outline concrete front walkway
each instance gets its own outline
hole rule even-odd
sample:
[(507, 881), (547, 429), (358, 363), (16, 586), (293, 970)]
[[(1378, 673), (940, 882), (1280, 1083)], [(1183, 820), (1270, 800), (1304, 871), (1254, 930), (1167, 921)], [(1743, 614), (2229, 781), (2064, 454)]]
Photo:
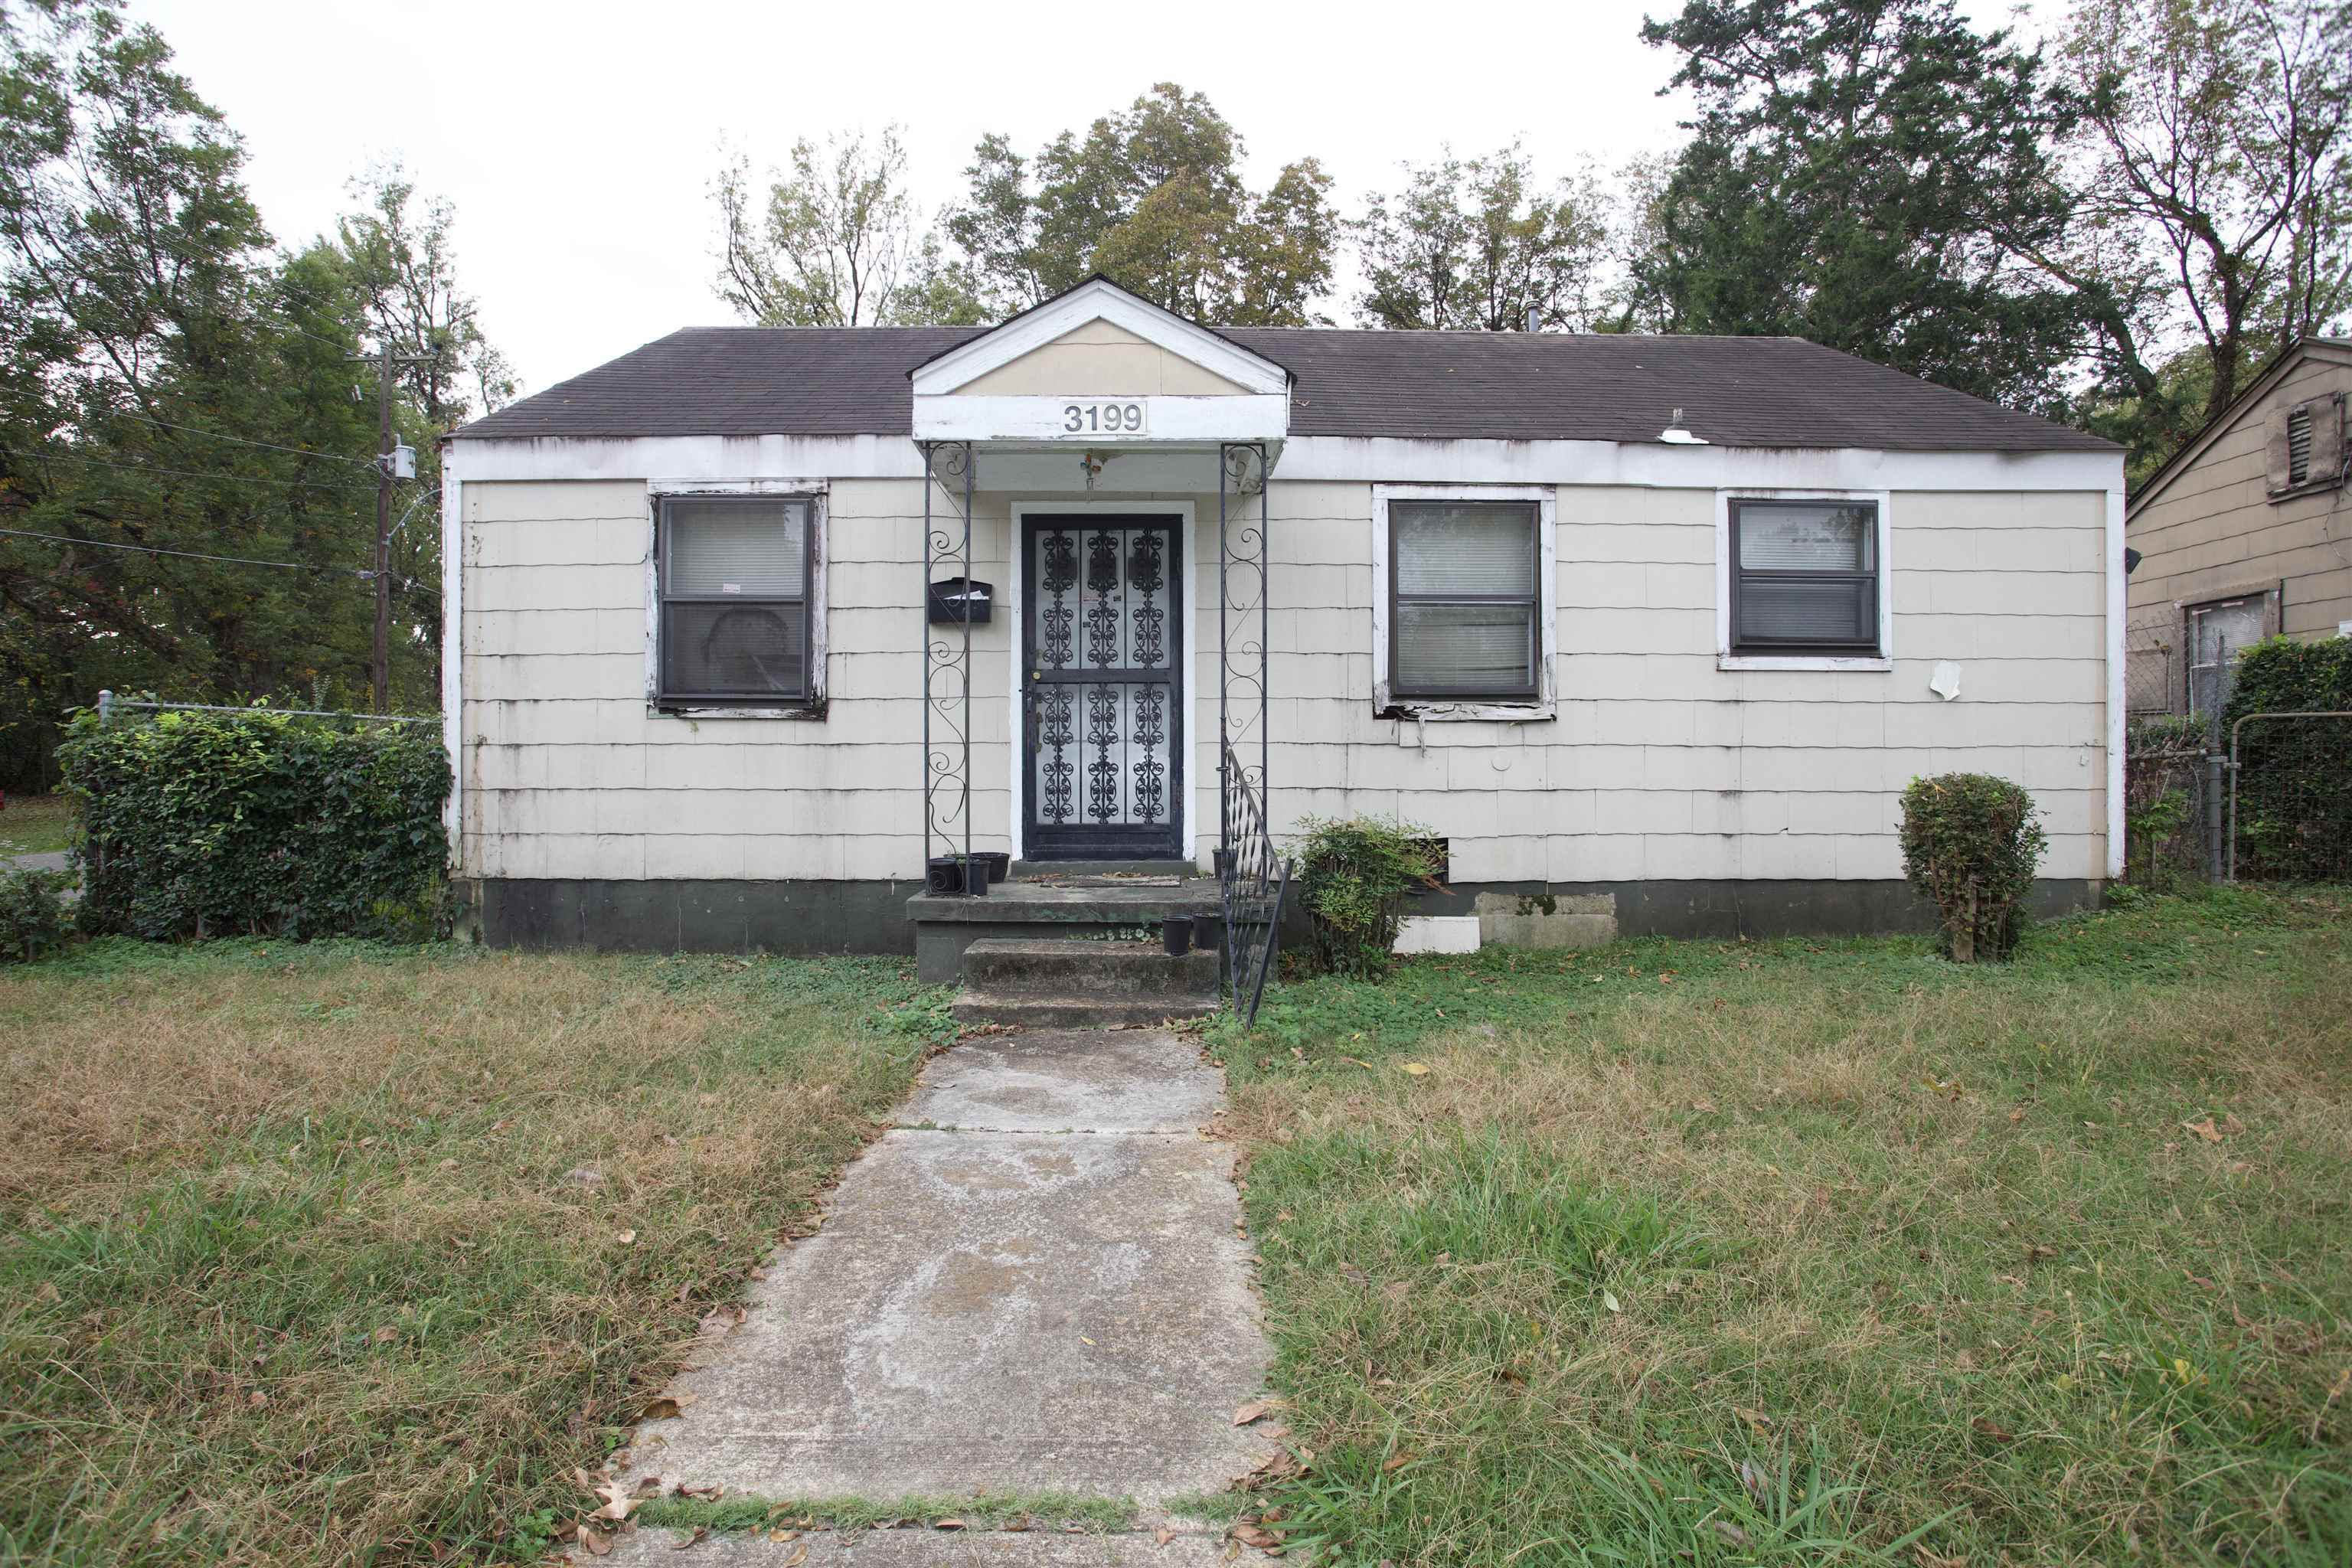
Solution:
[[(1252, 1289), (1229, 1150), (1202, 1133), (1222, 1096), (1222, 1078), (1186, 1039), (1157, 1031), (1065, 1031), (983, 1037), (934, 1058), (894, 1127), (851, 1166), (827, 1204), (821, 1233), (782, 1248), (753, 1289), (750, 1315), (673, 1388), (686, 1399), (680, 1417), (646, 1423), (611, 1468), (619, 1478), (801, 1502), (1071, 1493), (1135, 1502), (1141, 1521), (1159, 1522), (1170, 1499), (1220, 1491), (1274, 1453), (1273, 1444), (1231, 1417), (1259, 1393), (1268, 1356)], [(1042, 1515), (1031, 1533), (873, 1531), (773, 1545), (760, 1538), (715, 1539), (694, 1548), (716, 1562), (781, 1564), (804, 1545), (807, 1563), (1181, 1564), (1216, 1560), (1215, 1531), (1184, 1530), (1163, 1549), (1150, 1534), (1069, 1536)], [(667, 1563), (677, 1538), (650, 1528), (617, 1542), (611, 1562)]]

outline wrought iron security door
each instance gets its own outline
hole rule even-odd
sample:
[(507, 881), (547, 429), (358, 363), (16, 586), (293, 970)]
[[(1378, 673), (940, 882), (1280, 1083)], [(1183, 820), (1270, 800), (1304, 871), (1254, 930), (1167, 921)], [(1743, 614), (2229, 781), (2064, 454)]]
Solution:
[(1024, 520), (1024, 725), (1025, 739), (1025, 856), (1033, 859), (1118, 859), (1177, 858), (1183, 782), (1181, 540), (1177, 518), (1088, 515), (1031, 516)]

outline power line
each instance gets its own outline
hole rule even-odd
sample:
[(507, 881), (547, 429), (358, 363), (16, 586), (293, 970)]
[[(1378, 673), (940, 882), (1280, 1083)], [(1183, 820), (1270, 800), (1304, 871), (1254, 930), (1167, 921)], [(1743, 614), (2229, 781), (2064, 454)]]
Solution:
[(152, 467), (149, 465), (115, 462), (105, 459), (45, 452), (38, 460), (66, 462), (171, 477), (237, 483), (263, 483), (301, 488), (336, 489), (337, 485), (325, 480), (292, 479), (226, 473), (214, 473)]
[(236, 563), (352, 575), (364, 580), (373, 575), (365, 571), (331, 565), (216, 555), (156, 547), (57, 535), (10, 529), (0, 529), (0, 535), (226, 563)]
[(209, 438), (230, 442), (247, 447), (307, 457), (319, 458), (370, 468), (377, 466), (374, 459), (352, 457), (274, 444), (125, 413), (117, 413), (113, 417), (131, 420), (166, 429), (194, 434)]

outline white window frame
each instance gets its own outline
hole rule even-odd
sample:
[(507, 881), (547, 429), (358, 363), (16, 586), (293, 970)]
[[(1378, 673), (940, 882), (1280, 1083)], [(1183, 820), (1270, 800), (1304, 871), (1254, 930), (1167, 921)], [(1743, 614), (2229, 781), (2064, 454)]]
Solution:
[[(1556, 552), (1557, 487), (1484, 484), (1375, 484), (1372, 493), (1372, 626), (1373, 703), (1375, 715), (1420, 721), (1540, 721), (1554, 718), (1557, 701), (1558, 570)], [(1487, 701), (1392, 698), (1389, 676), (1393, 596), (1389, 577), (1391, 549), (1391, 501), (1494, 501), (1534, 502), (1537, 507), (1539, 646), (1536, 698)]]
[[(1887, 490), (1765, 488), (1719, 489), (1716, 493), (1716, 635), (1717, 668), (1729, 671), (1788, 671), (1829, 670), (1887, 672), (1895, 668), (1894, 603), (1891, 492)], [(1871, 655), (1768, 655), (1735, 652), (1731, 608), (1732, 556), (1732, 502), (1738, 501), (1869, 501), (1874, 503), (1876, 521), (1877, 602), (1877, 653)]]
[[(769, 720), (823, 721), (827, 711), (828, 487), (824, 480), (772, 479), (724, 480), (658, 479), (648, 482), (648, 513), (644, 565), (646, 625), (645, 689), (647, 716), (698, 721), (716, 720)], [(663, 501), (681, 497), (751, 497), (807, 498), (810, 502), (809, 581), (806, 586), (809, 624), (809, 689), (806, 697), (777, 707), (662, 702), (660, 645), (662, 618), (658, 547)]]

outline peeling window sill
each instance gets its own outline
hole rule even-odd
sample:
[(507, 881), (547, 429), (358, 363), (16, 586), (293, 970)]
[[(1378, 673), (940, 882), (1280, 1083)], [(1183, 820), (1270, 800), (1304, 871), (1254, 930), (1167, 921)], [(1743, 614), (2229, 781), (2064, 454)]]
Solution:
[(1555, 706), (1551, 700), (1490, 702), (1445, 701), (1410, 700), (1376, 705), (1375, 719), (1428, 722), (1465, 721), (1507, 722), (1540, 722), (1556, 718)]
[(647, 703), (647, 717), (678, 719), (695, 721), (737, 720), (823, 721), (826, 718), (827, 705), (822, 700), (795, 706), (761, 707), (692, 704), (684, 702)]
[(1833, 671), (1891, 672), (1895, 665), (1892, 658), (1881, 656), (1848, 657), (1824, 656), (1746, 655), (1718, 654), (1717, 667), (1722, 671)]

